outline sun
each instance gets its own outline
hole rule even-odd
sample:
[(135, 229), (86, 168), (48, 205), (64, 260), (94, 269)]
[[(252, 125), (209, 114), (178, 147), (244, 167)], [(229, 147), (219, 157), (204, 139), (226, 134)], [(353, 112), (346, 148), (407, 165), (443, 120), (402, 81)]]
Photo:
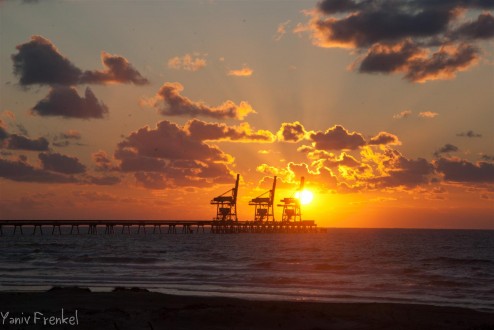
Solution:
[(304, 189), (304, 190), (295, 193), (295, 197), (299, 199), (301, 204), (304, 205), (308, 204), (312, 201), (314, 196), (312, 192)]

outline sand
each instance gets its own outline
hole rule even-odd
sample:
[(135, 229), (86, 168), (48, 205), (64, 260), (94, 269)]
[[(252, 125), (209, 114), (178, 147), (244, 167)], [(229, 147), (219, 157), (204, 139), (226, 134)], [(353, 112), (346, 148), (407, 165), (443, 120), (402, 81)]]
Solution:
[[(255, 301), (226, 298), (168, 295), (140, 290), (121, 289), (114, 292), (91, 292), (87, 289), (75, 288), (60, 288), (46, 292), (0, 292), (0, 328), (13, 329), (130, 329), (134, 330), (145, 329), (284, 329), (428, 329), (477, 329), (481, 330), (494, 329), (494, 313), (481, 312), (462, 308), (409, 304), (367, 303), (325, 303), (262, 301)], [(61, 322), (61, 311), (63, 307), (65, 325), (61, 326), (40, 325), (42, 317)], [(17, 322), (21, 322), (22, 317), (30, 317), (29, 322), (15, 326), (5, 326), (17, 316)], [(37, 325), (33, 324), (35, 313), (38, 318)], [(67, 323), (72, 316), (73, 326)], [(75, 320), (77, 310), (77, 325)]]

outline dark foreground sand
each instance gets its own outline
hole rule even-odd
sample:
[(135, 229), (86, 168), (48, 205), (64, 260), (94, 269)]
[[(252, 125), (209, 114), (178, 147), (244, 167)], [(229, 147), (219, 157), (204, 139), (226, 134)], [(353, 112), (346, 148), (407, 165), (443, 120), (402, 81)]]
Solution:
[[(143, 329), (284, 329), (449, 329), (494, 329), (494, 314), (478, 312), (468, 309), (419, 305), (371, 303), (319, 303), (251, 301), (227, 298), (177, 296), (123, 289), (109, 293), (94, 293), (78, 288), (66, 288), (36, 293), (0, 293), (0, 329), (130, 329), (134, 330)], [(33, 324), (33, 317), (36, 312), (38, 317), (60, 316), (63, 307), (65, 317), (74, 316), (77, 309), (78, 325), (52, 326), (41, 326)], [(31, 316), (29, 323), (18, 326), (6, 326), (11, 317)], [(3, 318), (9, 311), (9, 317)]]

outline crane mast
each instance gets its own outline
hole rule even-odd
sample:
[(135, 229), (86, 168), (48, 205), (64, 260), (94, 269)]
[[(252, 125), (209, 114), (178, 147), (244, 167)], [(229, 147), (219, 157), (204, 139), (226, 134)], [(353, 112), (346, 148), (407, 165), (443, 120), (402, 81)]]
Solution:
[(274, 204), (277, 177), (274, 176), (272, 188), (271, 190), (267, 191), (253, 199), (249, 203), (249, 205), (254, 206), (254, 221), (257, 222), (271, 221), (275, 221), (273, 204)]
[(283, 204), (278, 204), (278, 206), (283, 208), (282, 211), (282, 222), (302, 221), (301, 207), (299, 198), (293, 196), (301, 193), (304, 187), (305, 179), (302, 175), (300, 182), (300, 185), (292, 197), (285, 198), (279, 201)]
[(238, 221), (237, 214), (237, 199), (240, 174), (237, 174), (236, 180), (234, 188), (233, 188), (218, 196), (213, 198), (209, 204), (216, 205), (216, 216), (213, 220), (222, 221)]

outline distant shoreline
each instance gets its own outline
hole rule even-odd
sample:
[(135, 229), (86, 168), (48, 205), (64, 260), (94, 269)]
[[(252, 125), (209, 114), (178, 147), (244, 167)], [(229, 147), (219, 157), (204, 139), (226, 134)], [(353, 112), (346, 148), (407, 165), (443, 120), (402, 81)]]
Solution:
[[(43, 292), (0, 292), (0, 324), (14, 318), (23, 316), (30, 324), (22, 324), (28, 329), (32, 325), (34, 312), (37, 316), (52, 317), (54, 321), (68, 321), (70, 317), (77, 317), (76, 329), (250, 329), (385, 329), (494, 329), (494, 313), (481, 312), (465, 308), (412, 304), (374, 303), (334, 303), (244, 300), (235, 298), (167, 295), (136, 288), (130, 289), (120, 288), (110, 292), (92, 292), (88, 289), (73, 287), (71, 288), (58, 288)], [(67, 330), (73, 326), (65, 324)]]

